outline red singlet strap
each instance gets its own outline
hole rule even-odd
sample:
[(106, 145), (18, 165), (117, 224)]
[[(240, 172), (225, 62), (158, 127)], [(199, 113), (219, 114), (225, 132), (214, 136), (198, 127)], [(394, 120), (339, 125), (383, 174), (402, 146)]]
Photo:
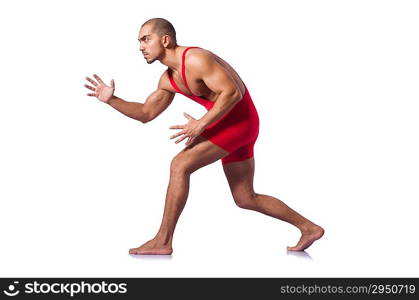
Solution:
[(172, 70), (169, 68), (167, 69), (170, 82), (173, 88), (179, 93), (184, 94), (179, 88), (173, 78), (172, 74)]
[(184, 82), (185, 85), (188, 90), (193, 97), (194, 95), (190, 89), (188, 85), (186, 80), (185, 69), (185, 57), (186, 53), (189, 49), (196, 48), (200, 48), (198, 47), (189, 47), (185, 49), (182, 56), (182, 75)]

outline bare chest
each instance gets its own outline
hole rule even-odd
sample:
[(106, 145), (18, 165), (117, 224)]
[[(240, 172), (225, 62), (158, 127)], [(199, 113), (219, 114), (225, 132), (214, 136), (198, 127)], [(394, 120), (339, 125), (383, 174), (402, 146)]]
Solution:
[(216, 93), (215, 93), (207, 87), (203, 81), (198, 79), (188, 72), (185, 72), (187, 83), (187, 87), (182, 77), (178, 72), (174, 71), (172, 73), (172, 77), (175, 82), (177, 86), (181, 91), (183, 93), (187, 95), (191, 95), (191, 93), (196, 96), (212, 101), (216, 101)]

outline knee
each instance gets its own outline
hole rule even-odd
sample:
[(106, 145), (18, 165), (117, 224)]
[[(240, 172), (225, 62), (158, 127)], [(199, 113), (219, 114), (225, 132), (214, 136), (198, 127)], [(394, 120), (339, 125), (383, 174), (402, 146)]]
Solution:
[(257, 208), (256, 195), (257, 194), (253, 194), (245, 193), (247, 194), (242, 193), (240, 194), (233, 194), (233, 197), (235, 202), (238, 207), (245, 209), (254, 210)]
[(170, 167), (170, 172), (173, 174), (186, 174), (190, 173), (188, 165), (185, 159), (182, 155), (176, 155), (172, 160)]

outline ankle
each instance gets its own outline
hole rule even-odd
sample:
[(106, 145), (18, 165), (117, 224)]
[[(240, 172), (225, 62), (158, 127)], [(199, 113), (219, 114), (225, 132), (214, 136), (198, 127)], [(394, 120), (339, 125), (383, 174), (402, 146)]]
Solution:
[(316, 225), (313, 223), (309, 221), (307, 221), (303, 223), (298, 226), (298, 227), (303, 234), (310, 233)]
[(168, 234), (166, 234), (158, 233), (154, 239), (160, 243), (161, 244), (165, 246), (171, 246), (172, 242), (172, 236)]

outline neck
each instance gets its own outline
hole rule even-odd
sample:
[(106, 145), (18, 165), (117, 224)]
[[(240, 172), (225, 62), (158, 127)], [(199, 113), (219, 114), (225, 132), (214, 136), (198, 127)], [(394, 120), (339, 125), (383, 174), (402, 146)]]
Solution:
[(169, 49), (166, 50), (164, 56), (159, 61), (164, 65), (165, 65), (171, 69), (176, 71), (180, 70), (182, 61), (182, 51), (184, 47), (178, 45), (173, 48)]

